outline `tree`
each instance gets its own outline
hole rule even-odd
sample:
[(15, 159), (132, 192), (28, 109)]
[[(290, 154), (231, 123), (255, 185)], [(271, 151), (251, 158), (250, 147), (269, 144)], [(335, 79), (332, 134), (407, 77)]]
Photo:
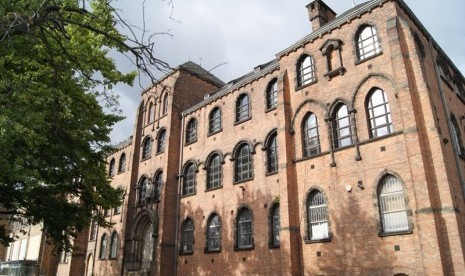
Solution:
[[(122, 118), (113, 112), (105, 112), (99, 103), (105, 102), (109, 107), (116, 107), (116, 96), (110, 91), (116, 83), (132, 84), (138, 72), (122, 73), (109, 55), (110, 51), (116, 51), (131, 57), (137, 69), (153, 78), (153, 69), (169, 68), (167, 64), (152, 55), (152, 35), (145, 42), (138, 40), (131, 28), (112, 6), (112, 0), (18, 0), (0, 2), (0, 201), (2, 205), (0, 221), (0, 242), (7, 244), (10, 240), (5, 224), (7, 219), (21, 219), (33, 224), (42, 223), (45, 234), (58, 250), (70, 248), (70, 240), (94, 219), (102, 226), (110, 226), (103, 217), (102, 210), (119, 206), (122, 191), (111, 188), (106, 172), (105, 158), (111, 151), (109, 135), (112, 126)], [(124, 26), (130, 35), (124, 35), (117, 29)]]

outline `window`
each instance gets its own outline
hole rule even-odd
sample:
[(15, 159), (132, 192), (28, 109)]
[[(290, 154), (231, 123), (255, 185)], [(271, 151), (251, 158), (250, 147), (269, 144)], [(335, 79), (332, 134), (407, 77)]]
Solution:
[(236, 229), (237, 237), (236, 236), (237, 244), (237, 249), (252, 249), (253, 247), (253, 232), (252, 221), (253, 223), (252, 215), (249, 209), (244, 207), (239, 211), (237, 219), (237, 231)]
[(116, 214), (120, 214), (121, 212), (122, 207), (123, 206), (119, 205), (118, 206), (114, 208), (114, 212), (115, 216)]
[(315, 190), (310, 193), (307, 201), (308, 231), (308, 240), (320, 240), (329, 238), (329, 221), (327, 211), (327, 206), (323, 194), (319, 191)]
[(187, 125), (186, 132), (186, 144), (190, 144), (195, 142), (197, 139), (197, 121), (194, 119), (190, 119)]
[(145, 204), (150, 197), (149, 187), (149, 183), (148, 178), (144, 177), (142, 177), (139, 183), (139, 204)]
[(403, 188), (401, 183), (398, 178), (391, 175), (386, 175), (381, 181), (378, 188), (379, 196), (379, 205), (382, 222), (382, 228), (383, 232), (387, 233), (394, 232), (405, 231), (409, 230), (409, 225), (408, 220), (405, 200)]
[(190, 219), (186, 219), (182, 228), (182, 245), (181, 252), (184, 253), (192, 253), (193, 251), (194, 237), (194, 225), (192, 220)]
[(452, 135), (451, 134), (452, 138), (454, 147), (457, 151), (458, 155), (460, 155), (462, 156), (464, 152), (462, 151), (464, 150), (463, 148), (462, 139), (460, 134), (460, 130), (457, 123), (455, 116), (452, 115), (451, 117)]
[(142, 151), (142, 160), (147, 159), (151, 157), (151, 153), (152, 143), (151, 137), (146, 137), (143, 142)]
[(125, 153), (123, 153), (120, 158), (118, 168), (118, 173), (121, 173), (125, 171), (126, 163), (126, 157)]
[(68, 263), (68, 260), (69, 252), (65, 251), (67, 250), (62, 250), (60, 253), (60, 261), (58, 262), (63, 263)]
[(280, 239), (279, 235), (280, 227), (280, 215), (279, 204), (275, 203), (272, 208), (271, 210), (270, 225), (270, 235), (271, 233), (270, 242), (270, 246), (273, 247), (279, 247), (280, 245)]
[(109, 165), (109, 176), (112, 177), (115, 175), (115, 160), (116, 159), (112, 158)]
[(249, 98), (247, 94), (243, 94), (239, 96), (236, 103), (236, 122), (241, 122), (246, 120), (250, 118), (250, 105)]
[(316, 81), (315, 68), (315, 64), (312, 56), (307, 55), (303, 55), (300, 59), (298, 63), (297, 70), (297, 85), (299, 86), (303, 86), (312, 83)]
[(217, 251), (221, 250), (221, 222), (219, 216), (215, 214), (213, 214), (210, 218), (207, 225), (207, 251)]
[(165, 95), (163, 99), (163, 115), (166, 115), (168, 112), (168, 95), (166, 92)]
[(251, 150), (249, 145), (245, 143), (244, 143), (238, 147), (235, 158), (235, 182), (238, 182), (246, 180), (252, 179), (253, 175), (253, 161), (251, 153)]
[(196, 190), (196, 166), (192, 163), (188, 163), (185, 168), (184, 171), (184, 175), (182, 191), (182, 195), (190, 195), (195, 194)]
[(161, 197), (163, 181), (163, 173), (164, 172), (161, 171), (157, 172), (154, 178), (154, 182), (155, 192), (154, 196), (156, 201), (160, 201)]
[(105, 217), (109, 217), (111, 214), (111, 210), (109, 209), (104, 209), (104, 215)]
[(334, 139), (334, 147), (339, 148), (347, 146), (352, 145), (351, 125), (351, 121), (347, 106), (342, 104), (337, 107), (333, 117)]
[(92, 220), (91, 224), (90, 233), (90, 240), (95, 240), (96, 238), (98, 225), (96, 221)]
[(141, 261), (141, 266), (142, 270), (150, 270), (151, 263), (153, 258), (153, 249), (154, 245), (153, 234), (153, 226), (154, 225), (150, 224), (145, 227), (145, 232), (143, 232), (142, 240)]
[(149, 124), (153, 122), (154, 121), (155, 113), (155, 108), (152, 102), (149, 105), (148, 111), (148, 115), (147, 122)]
[(270, 135), (266, 148), (267, 160), (267, 173), (270, 173), (277, 172), (279, 163), (278, 162), (278, 151), (277, 138), (277, 134), (278, 133), (274, 132)]
[(373, 56), (377, 55), (381, 52), (380, 43), (379, 45), (376, 29), (371, 26), (363, 26), (359, 31), (356, 38), (357, 42), (357, 55), (359, 60), (361, 61)]
[(161, 153), (164, 152), (165, 148), (166, 140), (166, 131), (165, 129), (161, 129), (159, 132), (157, 140), (158, 140), (157, 149), (157, 153)]
[(117, 255), (117, 254), (118, 236), (116, 232), (114, 232), (111, 237), (110, 252), (110, 259), (116, 259)]
[(266, 92), (266, 109), (271, 109), (276, 107), (277, 105), (277, 81), (278, 80), (274, 79), (268, 85)]
[(215, 153), (210, 158), (208, 162), (207, 169), (207, 190), (210, 189), (218, 188), (222, 186), (222, 167), (220, 157), (219, 155)]
[(319, 129), (318, 122), (316, 115), (311, 113), (304, 118), (303, 123), (302, 129), (303, 145), (303, 152), (305, 157), (316, 155), (320, 153)]
[(103, 234), (101, 239), (99, 255), (99, 259), (105, 259), (107, 247), (107, 235), (105, 234)]
[(393, 132), (393, 129), (391, 115), (388, 99), (386, 93), (382, 90), (376, 87), (369, 95), (367, 103), (367, 108), (369, 120), (370, 129), (371, 133), (370, 134), (372, 138), (384, 136), (389, 134)]
[(211, 112), (209, 116), (209, 134), (212, 134), (221, 131), (221, 124), (222, 126), (221, 117), (221, 112), (220, 108), (216, 107)]

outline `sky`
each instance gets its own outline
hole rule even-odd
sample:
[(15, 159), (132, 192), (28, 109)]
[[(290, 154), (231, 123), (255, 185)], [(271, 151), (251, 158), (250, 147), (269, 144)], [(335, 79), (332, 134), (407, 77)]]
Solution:
[[(256, 66), (272, 60), (277, 53), (291, 45), (311, 32), (306, 6), (312, 0), (170, 0), (145, 0), (145, 8), (143, 8), (144, 0), (120, 0), (115, 2), (123, 17), (136, 26), (143, 26), (152, 33), (160, 33), (155, 38), (155, 56), (175, 67), (189, 60), (197, 63), (208, 70), (218, 67), (211, 72), (226, 83), (249, 72)], [(465, 76), (465, 0), (404, 0), (440, 46)], [(123, 141), (132, 134), (137, 107), (141, 99), (139, 93), (150, 84), (143, 80), (142, 86), (137, 83), (132, 87), (123, 85), (117, 86), (115, 92), (119, 95), (120, 108), (126, 119), (116, 124), (110, 135), (113, 144)], [(324, 0), (338, 15), (352, 7), (352, 0)], [(125, 70), (133, 70), (127, 60), (116, 57), (118, 65)], [(357, 5), (365, 0), (354, 0)], [(156, 73), (159, 77), (164, 74)]]

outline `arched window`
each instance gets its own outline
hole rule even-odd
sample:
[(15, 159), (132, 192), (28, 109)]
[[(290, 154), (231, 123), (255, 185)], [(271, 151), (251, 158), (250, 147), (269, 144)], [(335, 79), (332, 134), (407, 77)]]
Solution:
[(166, 92), (163, 99), (163, 115), (169, 114), (168, 113), (168, 95)]
[(329, 238), (329, 220), (327, 212), (327, 205), (323, 195), (320, 191), (314, 189), (309, 195), (307, 202), (308, 236), (308, 240), (320, 240)]
[(221, 250), (221, 222), (219, 216), (215, 214), (213, 214), (209, 219), (207, 225), (207, 251), (217, 251)]
[(246, 120), (250, 118), (250, 106), (249, 97), (247, 94), (243, 94), (239, 96), (236, 103), (236, 122), (241, 122)]
[(320, 153), (319, 129), (318, 122), (316, 115), (312, 113), (310, 113), (305, 116), (302, 126), (303, 148), (303, 152), (305, 157), (316, 155)]
[(166, 140), (166, 131), (165, 129), (161, 129), (158, 134), (157, 141), (158, 141), (157, 148), (157, 153), (161, 153), (164, 152), (165, 148)]
[(109, 176), (112, 177), (115, 175), (115, 160), (116, 159), (112, 158), (109, 165)]
[(182, 244), (181, 252), (186, 254), (187, 253), (192, 253), (193, 251), (194, 237), (194, 225), (193, 221), (189, 218), (184, 221), (182, 228), (182, 237), (181, 246)]
[(236, 244), (238, 249), (252, 249), (254, 244), (253, 233), (253, 220), (251, 211), (245, 207), (239, 211), (237, 218), (237, 222), (236, 220), (237, 225), (236, 234), (237, 232), (236, 240), (237, 244)]
[(220, 157), (219, 155), (215, 153), (209, 158), (207, 166), (207, 189), (212, 189), (217, 188), (222, 186), (222, 167)]
[(382, 89), (376, 88), (368, 95), (367, 102), (367, 109), (369, 120), (370, 129), (371, 133), (370, 134), (372, 138), (384, 136), (389, 134), (393, 132), (393, 128), (389, 103), (386, 93)]
[(456, 119), (455, 116), (452, 115), (451, 117), (452, 133), (451, 137), (452, 135), (453, 144), (459, 155), (463, 155), (463, 147), (462, 140), (459, 127)]
[(356, 39), (357, 43), (357, 56), (360, 61), (364, 60), (370, 57), (377, 55), (381, 52), (381, 48), (378, 39), (377, 33), (375, 28), (368, 25), (364, 25), (357, 33)]
[(266, 92), (266, 109), (271, 109), (276, 107), (277, 105), (277, 80), (275, 79), (273, 79), (268, 85)]
[(235, 159), (235, 182), (238, 182), (246, 180), (252, 179), (253, 175), (253, 161), (252, 156), (251, 149), (249, 145), (245, 143), (243, 143), (243, 144), (239, 146), (236, 152)]
[(153, 122), (154, 121), (155, 113), (155, 108), (152, 102), (150, 102), (148, 110), (148, 115), (147, 122), (148, 124)]
[(162, 171), (158, 171), (155, 176), (153, 181), (154, 183), (155, 191), (154, 198), (155, 196), (154, 200), (159, 201), (160, 201), (161, 197), (163, 182), (163, 173)]
[(407, 214), (406, 205), (403, 187), (399, 179), (391, 175), (386, 175), (381, 181), (378, 188), (379, 206), (383, 232), (387, 233), (392, 232), (406, 231), (409, 230), (409, 226)]
[(118, 169), (118, 173), (121, 173), (125, 171), (126, 163), (126, 157), (125, 153), (122, 153), (122, 154), (119, 161)]
[(149, 182), (147, 177), (142, 177), (140, 181), (139, 182), (139, 204), (143, 204), (147, 203), (147, 202), (150, 197), (150, 191)]
[(97, 233), (98, 225), (96, 221), (94, 220), (92, 220), (91, 225), (90, 232), (90, 236), (89, 240), (91, 240), (91, 241), (96, 239), (97, 237)]
[(276, 203), (272, 206), (270, 217), (270, 235), (271, 233), (270, 240), (270, 246), (273, 247), (279, 247), (280, 245), (280, 238), (279, 234), (280, 228), (280, 214), (279, 205), (280, 204)]
[(186, 144), (189, 144), (194, 143), (197, 139), (197, 122), (193, 117), (188, 123), (186, 129)]
[(183, 180), (182, 195), (191, 195), (196, 193), (196, 166), (191, 162), (185, 166), (183, 177), (185, 178)]
[(142, 149), (142, 160), (146, 159), (151, 157), (151, 153), (152, 143), (151, 137), (146, 137), (143, 142)]
[(267, 158), (267, 173), (270, 173), (277, 172), (279, 163), (278, 162), (278, 150), (277, 137), (277, 133), (275, 132), (270, 135), (270, 136), (267, 142), (266, 150)]
[(339, 148), (347, 146), (352, 145), (352, 140), (351, 121), (347, 106), (341, 103), (335, 110), (333, 117), (334, 142), (334, 147)]
[(221, 131), (222, 122), (221, 117), (221, 112), (220, 108), (216, 107), (210, 112), (209, 119), (209, 134), (212, 134)]
[(299, 86), (303, 86), (312, 83), (316, 81), (315, 67), (315, 63), (314, 62), (313, 57), (312, 57), (308, 55), (303, 55), (300, 59), (297, 66), (297, 85)]
[(100, 248), (99, 255), (99, 259), (105, 259), (106, 255), (107, 247), (107, 235), (105, 234), (103, 234), (101, 238)]
[(141, 268), (144, 270), (149, 270), (150, 268), (153, 257), (154, 240), (153, 239), (153, 226), (154, 225), (151, 224), (147, 225), (142, 237), (142, 242), (141, 263)]
[(118, 237), (117, 233), (115, 232), (114, 232), (111, 237), (110, 252), (110, 259), (116, 259), (117, 255)]

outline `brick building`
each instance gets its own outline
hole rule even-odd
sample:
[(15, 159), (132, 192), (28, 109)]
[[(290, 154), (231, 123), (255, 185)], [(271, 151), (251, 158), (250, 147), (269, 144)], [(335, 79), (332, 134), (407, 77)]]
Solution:
[(258, 66), (251, 72), (226, 84), (194, 63), (188, 62), (180, 66), (143, 92), (131, 138), (117, 146), (118, 150), (108, 158), (109, 174), (115, 187), (123, 187), (126, 192), (121, 208), (107, 211), (108, 219), (115, 223), (114, 229), (103, 229), (93, 224), (77, 244), (74, 275), (253, 275), (465, 275), (465, 148), (465, 78), (402, 0), (373, 0), (359, 5), (338, 16), (322, 0), (315, 0), (307, 6), (313, 32), (275, 55), (275, 59)]

